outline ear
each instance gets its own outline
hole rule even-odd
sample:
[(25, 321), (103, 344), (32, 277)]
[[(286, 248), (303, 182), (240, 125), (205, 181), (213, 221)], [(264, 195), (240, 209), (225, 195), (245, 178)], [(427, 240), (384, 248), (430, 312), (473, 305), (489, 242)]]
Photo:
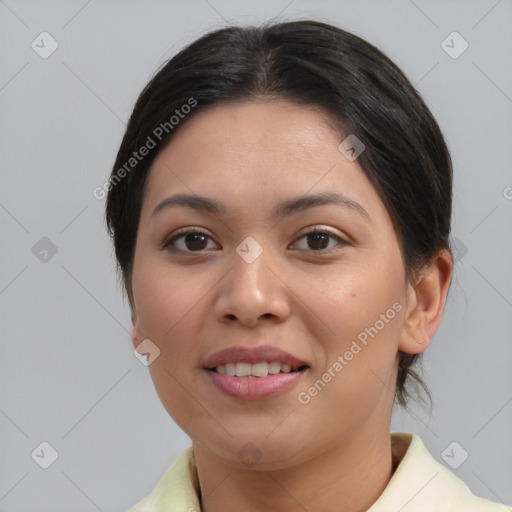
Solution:
[(131, 280), (129, 277), (124, 283), (124, 289), (126, 297), (128, 300), (131, 312), (131, 316), (132, 328), (131, 335), (132, 343), (135, 349), (143, 340), (142, 331), (138, 318), (136, 310), (131, 284)]
[(401, 336), (398, 349), (403, 352), (411, 354), (422, 353), (429, 345), (440, 324), (453, 272), (453, 261), (449, 251), (443, 248), (438, 255), (435, 261), (423, 269), (415, 285), (409, 284), (404, 330)]
[(131, 311), (132, 331), (131, 333), (132, 343), (135, 349), (143, 340), (142, 330), (137, 315), (136, 311), (134, 306), (132, 306)]

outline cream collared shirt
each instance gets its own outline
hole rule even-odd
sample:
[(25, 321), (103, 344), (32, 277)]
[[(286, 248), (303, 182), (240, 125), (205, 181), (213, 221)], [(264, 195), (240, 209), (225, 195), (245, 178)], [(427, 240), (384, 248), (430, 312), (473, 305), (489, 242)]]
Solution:
[[(433, 458), (417, 435), (401, 433), (391, 433), (391, 441), (393, 454), (400, 462), (385, 490), (366, 512), (512, 512), (512, 507), (497, 503), (475, 496), (466, 484), (453, 473)], [(151, 493), (136, 504), (129, 512), (200, 512), (198, 493), (199, 487), (192, 446), (182, 453), (170, 467), (156, 485)]]

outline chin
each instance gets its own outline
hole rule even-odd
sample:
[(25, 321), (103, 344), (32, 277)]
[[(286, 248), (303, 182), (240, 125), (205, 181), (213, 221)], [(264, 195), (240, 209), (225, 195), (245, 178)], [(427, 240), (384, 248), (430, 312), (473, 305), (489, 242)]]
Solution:
[(275, 431), (269, 435), (272, 429), (261, 429), (250, 429), (246, 431), (238, 430), (232, 438), (224, 431), (218, 433), (218, 437), (212, 438), (210, 430), (207, 438), (200, 436), (193, 438), (194, 442), (202, 447), (225, 464), (237, 469), (243, 469), (265, 471), (270, 471), (284, 469), (304, 462), (307, 458), (307, 453), (304, 448), (306, 443), (297, 439), (297, 433), (283, 432), (279, 435), (275, 435)]

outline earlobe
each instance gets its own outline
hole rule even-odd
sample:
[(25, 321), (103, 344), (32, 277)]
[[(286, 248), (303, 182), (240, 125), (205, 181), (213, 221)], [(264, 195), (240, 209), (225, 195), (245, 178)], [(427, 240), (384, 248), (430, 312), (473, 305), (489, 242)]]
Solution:
[(131, 313), (131, 320), (132, 326), (131, 335), (132, 343), (135, 349), (140, 343), (143, 339), (141, 330), (137, 316), (131, 284), (131, 279), (127, 280), (129, 281), (125, 281), (125, 291), (129, 302)]
[(132, 325), (132, 329), (131, 333), (132, 343), (135, 349), (140, 344), (143, 339), (141, 329), (137, 317), (136, 313), (133, 308), (132, 310), (131, 317)]
[(417, 354), (423, 352), (429, 345), (439, 326), (444, 309), (453, 271), (453, 262), (449, 251), (442, 249), (434, 263), (425, 268), (419, 277), (415, 286), (410, 285), (409, 298), (404, 327), (398, 348), (403, 352), (411, 354)]

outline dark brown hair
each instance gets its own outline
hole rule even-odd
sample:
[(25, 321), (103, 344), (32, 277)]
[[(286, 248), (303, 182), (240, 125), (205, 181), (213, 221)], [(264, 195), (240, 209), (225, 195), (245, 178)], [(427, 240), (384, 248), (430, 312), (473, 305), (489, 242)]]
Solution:
[[(323, 107), (340, 122), (345, 134), (353, 134), (365, 144), (365, 150), (357, 159), (390, 213), (399, 241), (407, 277), (412, 281), (424, 265), (434, 259), (442, 248), (451, 252), (449, 243), (452, 200), (452, 165), (448, 149), (438, 124), (420, 96), (401, 70), (379, 49), (351, 33), (322, 22), (306, 20), (280, 23), (269, 22), (257, 27), (228, 27), (208, 33), (187, 46), (165, 64), (144, 88), (137, 100), (117, 155), (107, 187), (106, 216), (107, 227), (113, 239), (118, 266), (131, 305), (131, 277), (140, 212), (149, 170), (153, 159), (181, 126), (207, 106), (226, 102), (245, 101), (263, 97), (290, 100), (300, 104)], [(406, 385), (409, 376), (429, 394), (426, 385), (411, 367), (421, 355), (400, 353), (395, 398), (403, 407), (411, 394)], [(142, 159), (132, 160), (134, 153), (151, 141), (151, 148)]]

